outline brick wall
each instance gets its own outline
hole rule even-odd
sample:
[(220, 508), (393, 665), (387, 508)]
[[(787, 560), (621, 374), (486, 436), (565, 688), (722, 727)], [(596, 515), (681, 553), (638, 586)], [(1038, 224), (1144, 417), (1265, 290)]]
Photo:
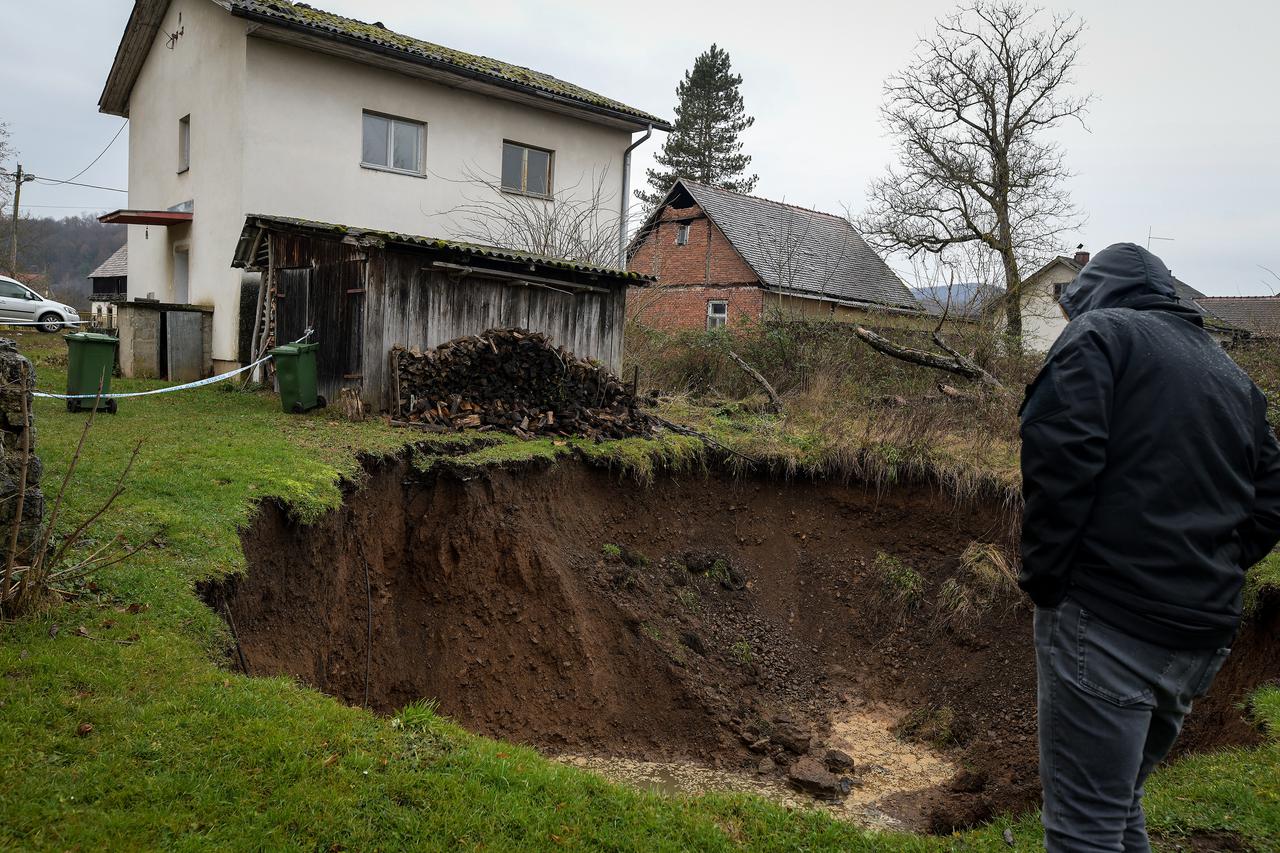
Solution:
[[(738, 325), (747, 319), (760, 320), (763, 298), (755, 273), (701, 209), (694, 205), (686, 208), (666, 207), (630, 259), (628, 269), (657, 277), (658, 283), (646, 289), (634, 289), (628, 300), (630, 316), (652, 326), (667, 329), (694, 329), (706, 327), (707, 303), (712, 300), (728, 300), (728, 326)], [(689, 225), (688, 241), (684, 246), (677, 243), (679, 227)]]
[(653, 327), (668, 330), (705, 329), (707, 322), (707, 303), (713, 300), (728, 301), (727, 326), (733, 328), (761, 319), (764, 293), (760, 288), (754, 285), (721, 287), (656, 285), (646, 288), (632, 288), (628, 298), (628, 313), (631, 318)]

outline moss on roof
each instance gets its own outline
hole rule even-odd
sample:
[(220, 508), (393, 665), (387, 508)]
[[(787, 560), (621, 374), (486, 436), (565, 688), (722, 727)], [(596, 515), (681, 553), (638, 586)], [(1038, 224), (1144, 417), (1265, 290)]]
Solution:
[(231, 0), (231, 9), (238, 14), (307, 28), (321, 35), (358, 40), (404, 53), (410, 58), (488, 77), (497, 86), (529, 88), (620, 114), (668, 130), (669, 123), (653, 115), (546, 74), (491, 58), (456, 50), (392, 31), (380, 23), (367, 23), (287, 0)]
[[(631, 271), (579, 262), (571, 259), (560, 258), (512, 249), (435, 237), (404, 234), (397, 232), (363, 228), (292, 217), (252, 214), (246, 217), (245, 230), (241, 237), (241, 247), (251, 244), (250, 229), (277, 226), (287, 229), (311, 231), (340, 237), (363, 238), (381, 242), (408, 245), (429, 249), (458, 251), (468, 255), (496, 260), (537, 265), (548, 268), (603, 277), (641, 285), (655, 281), (655, 278)], [(237, 257), (237, 264), (248, 259)]]

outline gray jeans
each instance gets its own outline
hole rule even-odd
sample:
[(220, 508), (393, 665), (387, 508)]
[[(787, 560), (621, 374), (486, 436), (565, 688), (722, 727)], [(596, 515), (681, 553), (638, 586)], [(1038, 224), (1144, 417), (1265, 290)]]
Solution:
[(1172, 650), (1133, 637), (1100, 621), (1069, 598), (1058, 609), (1036, 609), (1034, 629), (1038, 671), (1038, 716), (1045, 847), (1054, 853), (1080, 853), (1098, 851), (1145, 853), (1150, 850), (1142, 807), (1143, 786), (1149, 774), (1172, 748), (1193, 699), (1205, 695), (1230, 651)]

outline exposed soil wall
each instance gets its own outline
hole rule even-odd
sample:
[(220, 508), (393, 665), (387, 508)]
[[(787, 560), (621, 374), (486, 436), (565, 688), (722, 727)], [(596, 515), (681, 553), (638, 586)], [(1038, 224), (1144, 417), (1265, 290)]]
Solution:
[[(1011, 525), (996, 506), (958, 506), (926, 488), (897, 488), (881, 494), (840, 483), (731, 478), (719, 473), (668, 475), (646, 488), (584, 463), (562, 462), (509, 469), (417, 472), (403, 462), (377, 464), (343, 507), (313, 526), (298, 525), (281, 506), (265, 505), (243, 538), (250, 568), (247, 575), (205, 590), (207, 601), (230, 612), (245, 664), (254, 674), (287, 673), (356, 705), (367, 704), (387, 712), (423, 696), (439, 699), (442, 711), (475, 731), (552, 750), (691, 760), (728, 767), (753, 766), (768, 754), (784, 765), (799, 751), (781, 745), (800, 736), (820, 747), (831, 710), (884, 701), (912, 711), (909, 729), (944, 751), (965, 771), (949, 788), (886, 802), (885, 809), (916, 824), (943, 830), (1035, 804), (1037, 795), (1031, 610), (1012, 592), (982, 603), (966, 622), (944, 620), (944, 584), (966, 574), (960, 555), (971, 542), (1000, 543)], [(1216, 747), (1257, 737), (1235, 704), (1260, 682), (1280, 675), (1273, 644), (1277, 607), (1268, 602), (1258, 629), (1246, 630), (1214, 693), (1197, 708), (1186, 741), (1192, 747)], [(882, 553), (920, 574), (920, 590), (906, 604), (886, 593)]]

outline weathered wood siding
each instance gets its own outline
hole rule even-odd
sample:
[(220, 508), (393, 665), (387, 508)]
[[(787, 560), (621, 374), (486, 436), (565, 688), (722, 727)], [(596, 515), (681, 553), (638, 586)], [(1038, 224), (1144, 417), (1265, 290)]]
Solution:
[(335, 401), (341, 388), (361, 386), (363, 399), (381, 409), (387, 402), (389, 350), (396, 345), (426, 349), (461, 336), (478, 334), (495, 327), (519, 327), (546, 334), (581, 357), (596, 359), (616, 372), (621, 369), (626, 287), (620, 283), (602, 292), (566, 292), (484, 276), (482, 270), (463, 276), (431, 268), (432, 254), (398, 247), (368, 250), (335, 240), (279, 233), (272, 238), (272, 271), (277, 280), (277, 340), (286, 342), (299, 338), (308, 327), (316, 331), (313, 339), (321, 343), (317, 362), (320, 393)]

